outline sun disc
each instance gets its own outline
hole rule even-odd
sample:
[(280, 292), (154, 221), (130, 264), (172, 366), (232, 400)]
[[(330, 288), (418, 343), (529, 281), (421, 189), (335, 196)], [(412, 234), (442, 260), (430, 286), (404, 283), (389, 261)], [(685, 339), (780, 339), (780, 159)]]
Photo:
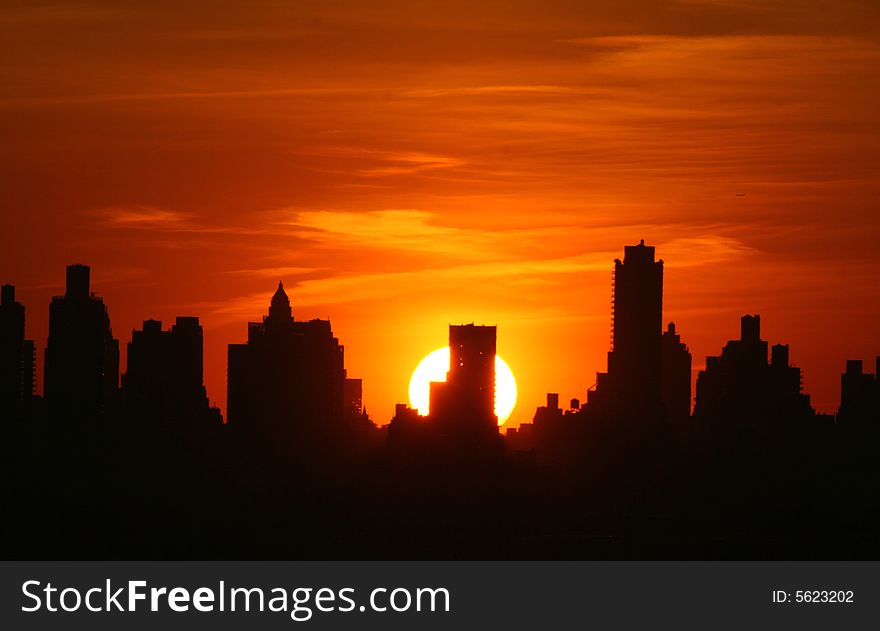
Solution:
[[(420, 415), (425, 416), (429, 413), (430, 393), (430, 382), (445, 382), (450, 360), (450, 352), (448, 347), (443, 347), (428, 354), (419, 364), (412, 374), (409, 385), (409, 393), (410, 405), (417, 410)], [(515, 379), (509, 366), (500, 356), (496, 355), (495, 360), (496, 383), (495, 392), (495, 411), (500, 426), (511, 416), (516, 403), (517, 395), (517, 388)]]

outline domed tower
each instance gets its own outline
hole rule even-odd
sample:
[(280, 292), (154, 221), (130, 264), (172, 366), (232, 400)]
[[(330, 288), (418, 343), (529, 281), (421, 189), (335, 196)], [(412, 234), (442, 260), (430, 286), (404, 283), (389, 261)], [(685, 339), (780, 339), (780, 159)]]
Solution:
[(290, 301), (280, 281), (271, 301), (268, 314), (259, 322), (248, 322), (248, 341), (244, 344), (230, 344), (228, 349), (227, 402), (227, 423), (240, 423), (257, 438), (271, 442), (281, 440), (299, 444), (336, 431), (343, 418), (345, 373), (343, 347), (333, 334), (329, 320), (294, 320)]

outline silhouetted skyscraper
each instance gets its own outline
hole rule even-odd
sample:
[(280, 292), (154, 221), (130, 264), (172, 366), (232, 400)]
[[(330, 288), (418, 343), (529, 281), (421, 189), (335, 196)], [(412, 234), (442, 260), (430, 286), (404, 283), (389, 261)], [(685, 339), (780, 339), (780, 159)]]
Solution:
[(67, 282), (65, 295), (53, 297), (50, 307), (49, 333), (45, 355), (45, 375), (44, 392), (47, 402), (59, 419), (96, 420), (117, 390), (119, 377), (119, 345), (112, 335), (108, 311), (103, 300), (89, 292), (90, 268), (83, 265), (67, 266)]
[(2, 285), (2, 297), (0, 297), (0, 411), (6, 419), (21, 414), (32, 397), (34, 389), (34, 343), (25, 339), (25, 307), (15, 299), (15, 289), (12, 284)]
[(755, 400), (765, 389), (768, 349), (768, 343), (760, 339), (760, 316), (744, 315), (741, 319), (741, 332), (740, 339), (727, 342), (720, 356), (707, 356), (705, 369), (699, 372), (696, 384), (696, 398), (694, 412), (696, 417), (712, 419), (726, 418), (735, 412), (731, 405), (744, 409), (757, 407), (760, 403)]
[(247, 344), (229, 344), (228, 361), (227, 417), (230, 425), (271, 440), (298, 439), (333, 435), (343, 418), (345, 394), (344, 350), (332, 333), (330, 322), (326, 320), (295, 321), (288, 298), (281, 283), (272, 298), (269, 313), (261, 322), (249, 322)]
[(178, 317), (170, 330), (162, 331), (162, 322), (155, 320), (144, 321), (142, 330), (133, 332), (127, 355), (127, 371), (122, 380), (126, 404), (131, 413), (145, 416), (152, 421), (191, 419), (206, 419), (209, 413), (209, 405), (203, 380), (203, 331), (197, 317)]
[(875, 429), (880, 429), (880, 381), (878, 377), (880, 373), (880, 356), (876, 360), (876, 370), (874, 374), (864, 372), (862, 360), (846, 360), (846, 370), (841, 376), (841, 399), (838, 414), (839, 423), (858, 425)]
[(691, 409), (691, 378), (692, 358), (687, 346), (681, 342), (681, 337), (676, 331), (674, 323), (669, 323), (667, 331), (663, 333), (661, 340), (662, 365), (661, 380), (661, 396), (666, 408), (669, 420), (680, 427), (690, 417)]
[(495, 413), (495, 378), (496, 326), (449, 325), (450, 364), (446, 382), (431, 383), (430, 400), (430, 416), (442, 433), (448, 436), (470, 441), (498, 435), (497, 420)]
[(741, 318), (741, 339), (727, 342), (720, 356), (707, 358), (705, 369), (698, 374), (694, 415), (700, 422), (716, 424), (720, 436), (723, 428), (761, 432), (809, 417), (813, 414), (808, 395), (803, 394), (800, 369), (790, 365), (788, 345), (775, 345), (772, 350), (772, 358), (768, 364), (768, 343), (760, 338), (760, 315), (746, 315)]
[(608, 371), (597, 375), (597, 390), (589, 392), (588, 403), (612, 414), (655, 414), (660, 410), (661, 396), (661, 342), (663, 275), (663, 260), (655, 261), (655, 248), (644, 244), (643, 239), (637, 246), (625, 246), (624, 260), (614, 260), (612, 346), (608, 354)]

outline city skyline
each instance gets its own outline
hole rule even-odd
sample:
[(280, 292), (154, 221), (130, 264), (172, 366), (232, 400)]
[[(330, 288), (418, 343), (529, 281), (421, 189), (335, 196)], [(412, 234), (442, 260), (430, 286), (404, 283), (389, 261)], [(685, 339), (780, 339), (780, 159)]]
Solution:
[[(42, 351), (27, 336), (27, 312), (11, 284), (3, 284), (5, 400), (11, 398), (9, 362), (19, 352), (22, 374), (16, 387), (25, 397), (52, 389), (48, 402), (55, 413), (96, 419), (119, 390), (123, 407), (135, 405), (143, 416), (184, 413), (182, 419), (191, 416), (229, 420), (229, 398), (235, 393), (236, 420), (265, 426), (264, 433), (281, 421), (290, 422), (287, 410), (297, 410), (297, 424), (308, 423), (309, 416), (343, 419), (343, 409), (367, 420), (362, 375), (351, 379), (344, 358), (344, 345), (333, 333), (330, 320), (294, 318), (294, 308), (280, 281), (261, 322), (248, 322), (246, 343), (228, 344), (227, 388), (222, 407), (211, 400), (205, 387), (203, 326), (198, 316), (176, 316), (174, 326), (163, 332), (161, 320), (145, 319), (127, 343), (114, 337), (108, 306), (91, 285), (91, 268), (81, 264), (67, 265), (65, 293), (52, 298), (49, 311), (55, 332)], [(664, 313), (664, 260), (656, 258), (655, 247), (641, 242), (624, 248), (624, 258), (613, 260), (612, 333), (606, 371), (597, 371), (594, 384), (581, 395), (572, 396), (571, 412), (587, 408), (600, 415), (650, 417), (660, 414), (680, 432), (692, 414), (697, 421), (706, 417), (707, 398), (715, 408), (709, 418), (723, 418), (722, 410), (740, 410), (732, 416), (750, 416), (769, 405), (765, 399), (750, 399), (746, 393), (754, 387), (784, 392), (799, 415), (817, 412), (831, 418), (838, 412), (817, 411), (803, 385), (803, 371), (790, 363), (790, 344), (775, 343), (772, 348), (761, 337), (761, 315), (740, 316), (740, 341), (728, 341), (720, 355), (709, 355), (696, 367), (685, 339)], [(864, 373), (865, 358), (847, 358), (838, 383), (841, 395), (868, 407), (878, 373)], [(462, 343), (483, 330), (492, 334), (469, 352), (492, 357), (489, 374), (493, 382), (497, 325), (449, 325), (449, 348), (454, 358), (466, 348)], [(559, 410), (559, 391), (547, 394), (546, 402), (530, 419), (502, 426), (503, 430), (530, 424), (549, 409)], [(430, 398), (440, 397), (444, 389), (458, 384), (457, 365), (465, 365), (463, 357), (450, 362), (451, 385), (432, 382)], [(265, 401), (257, 384), (277, 381), (286, 385), (273, 405)], [(150, 392), (166, 392), (166, 408), (154, 407)], [(460, 384), (475, 380), (476, 393), (486, 390), (478, 370)], [(403, 396), (394, 402), (396, 419), (410, 402)], [(772, 371), (767, 377), (755, 377), (752, 373), (761, 362)], [(324, 398), (305, 404), (304, 393), (326, 392)], [(374, 414), (370, 420), (381, 427), (395, 419)], [(44, 388), (40, 389), (37, 355), (42, 357)], [(302, 366), (294, 362), (305, 353), (314, 359)], [(120, 360), (120, 347), (129, 349), (125, 363)], [(846, 416), (846, 405), (841, 399), (837, 407)], [(94, 388), (89, 386), (90, 373), (98, 380)], [(880, 367), (880, 354), (866, 358), (875, 362)], [(82, 398), (84, 392), (93, 392), (94, 399)], [(555, 384), (541, 383), (545, 393)], [(532, 408), (532, 402), (520, 402), (520, 407)], [(652, 402), (664, 406), (661, 414)]]
[(608, 343), (609, 262), (642, 236), (666, 258), (666, 312), (694, 356), (693, 376), (736, 330), (742, 313), (761, 313), (766, 339), (789, 344), (817, 409), (834, 412), (845, 360), (861, 358), (870, 364), (880, 344), (878, 181), (880, 150), (877, 3), (854, 0), (827, 7), (799, 2), (755, 3), (714, 0), (625, 3), (529, 1), (508, 5), (449, 2), (404, 6), (392, 0), (369, 3), (228, 3), (210, 7), (162, 2), (139, 6), (92, 0), (61, 5), (12, 4), (0, 20), (3, 79), (0, 107), (3, 228), (0, 232), (0, 271), (29, 310), (27, 337), (45, 349), (49, 300), (61, 290), (63, 265), (78, 261), (92, 265), (94, 286), (108, 304), (124, 360), (129, 333), (151, 317), (170, 324), (179, 315), (199, 315), (204, 329), (206, 384), (211, 400), (224, 406), (226, 347), (241, 338), (241, 323), (262, 316), (267, 291), (283, 279), (299, 318), (332, 318), (355, 375), (365, 375), (365, 405), (379, 419), (392, 417), (394, 401), (405, 400), (409, 374), (425, 353), (445, 344), (447, 324), (474, 321), (499, 326), (499, 349), (523, 386), (511, 424), (527, 421), (549, 387), (584, 399), (591, 375), (604, 370)]

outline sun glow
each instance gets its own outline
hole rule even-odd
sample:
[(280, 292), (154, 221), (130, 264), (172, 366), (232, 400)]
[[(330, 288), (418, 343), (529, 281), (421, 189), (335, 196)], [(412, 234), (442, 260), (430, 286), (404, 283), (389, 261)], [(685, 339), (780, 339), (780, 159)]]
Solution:
[[(427, 355), (419, 364), (413, 373), (409, 385), (409, 393), (410, 405), (418, 410), (419, 414), (425, 416), (429, 413), (430, 382), (445, 382), (450, 362), (450, 352), (448, 346), (436, 350)], [(517, 395), (517, 387), (515, 379), (509, 366), (500, 356), (496, 355), (495, 360), (496, 383), (495, 392), (495, 412), (500, 426), (511, 416), (516, 403)]]

